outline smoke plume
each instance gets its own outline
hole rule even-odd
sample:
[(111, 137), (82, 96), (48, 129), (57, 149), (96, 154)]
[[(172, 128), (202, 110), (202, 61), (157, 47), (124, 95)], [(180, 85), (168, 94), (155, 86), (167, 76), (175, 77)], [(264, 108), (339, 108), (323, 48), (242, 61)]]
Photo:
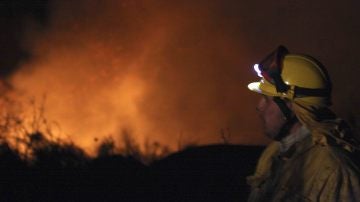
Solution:
[(129, 132), (141, 144), (147, 141), (156, 141), (175, 149), (181, 144), (197, 143), (202, 144), (221, 142), (225, 138), (234, 143), (257, 143), (255, 124), (250, 124), (246, 114), (253, 113), (251, 101), (246, 94), (244, 79), (239, 79), (253, 76), (241, 60), (246, 57), (245, 44), (239, 41), (240, 37), (234, 28), (234, 24), (219, 19), (216, 5), (202, 2), (187, 4), (182, 1), (169, 3), (165, 1), (52, 1), (50, 9), (51, 13), (48, 25), (44, 30), (34, 25), (30, 27), (24, 44), (31, 53), (31, 57), (11, 79), (14, 87), (24, 93), (25, 97), (34, 97), (38, 100), (45, 95), (44, 112), (47, 119), (57, 123), (63, 136), (69, 138), (92, 153), (95, 139), (111, 136), (120, 141), (123, 131)]
[[(358, 1), (348, 1), (340, 3), (325, 1), (288, 1), (266, 2), (258, 0), (251, 1), (221, 0), (172, 1), (158, 0), (106, 0), (81, 0), (71, 1), (49, 0), (48, 14), (44, 23), (40, 25), (27, 19), (26, 24), (27, 29), (22, 45), (29, 54), (18, 68), (5, 71), (10, 83), (23, 99), (37, 100), (36, 104), (44, 102), (43, 111), (47, 121), (53, 124), (60, 135), (71, 140), (92, 152), (95, 144), (94, 139), (101, 139), (111, 136), (121, 145), (121, 134), (130, 134), (141, 145), (147, 142), (158, 142), (175, 150), (180, 146), (193, 143), (204, 144), (223, 142), (250, 144), (259, 144), (267, 142), (262, 135), (254, 108), (258, 97), (245, 89), (248, 83), (257, 79), (251, 68), (252, 64), (261, 59), (269, 52), (281, 44), (286, 45), (291, 52), (306, 53), (320, 60), (327, 67), (334, 84), (334, 107), (343, 117), (350, 114), (356, 122), (359, 113), (355, 106), (359, 100), (356, 88), (358, 81), (359, 23)], [(19, 64), (18, 60), (8, 64)], [(20, 34), (15, 34), (16, 42)], [(33, 111), (30, 106), (28, 113)]]

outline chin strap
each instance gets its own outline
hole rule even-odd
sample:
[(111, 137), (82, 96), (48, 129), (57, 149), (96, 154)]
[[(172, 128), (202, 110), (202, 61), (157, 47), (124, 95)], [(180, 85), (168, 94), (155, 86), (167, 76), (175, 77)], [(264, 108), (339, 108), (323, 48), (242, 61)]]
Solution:
[(286, 122), (282, 127), (279, 132), (279, 134), (277, 135), (275, 140), (279, 141), (280, 140), (286, 136), (290, 131), (290, 130), (294, 124), (298, 122), (298, 120), (297, 118), (292, 112), (289, 108), (284, 100), (278, 97), (273, 97), (274, 102), (278, 105), (279, 108), (282, 112), (283, 113), (286, 120)]
[(289, 108), (284, 100), (279, 97), (273, 97), (273, 101), (277, 104), (279, 108), (282, 112), (284, 115), (286, 119), (286, 120), (290, 120), (292, 117), (292, 112)]
[(279, 141), (289, 134), (290, 131), (293, 125), (298, 122), (298, 120), (296, 116), (291, 117), (293, 118), (287, 120), (287, 122), (283, 125), (275, 139), (277, 141)]

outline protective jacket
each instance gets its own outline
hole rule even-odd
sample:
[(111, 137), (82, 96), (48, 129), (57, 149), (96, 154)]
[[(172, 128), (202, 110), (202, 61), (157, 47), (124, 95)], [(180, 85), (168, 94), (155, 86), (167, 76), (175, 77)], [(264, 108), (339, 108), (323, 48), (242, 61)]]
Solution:
[(360, 201), (360, 171), (358, 165), (353, 161), (351, 155), (355, 155), (340, 146), (329, 144), (325, 145), (314, 142), (310, 134), (300, 141), (295, 143), (285, 152), (281, 152), (280, 142), (275, 141), (267, 147), (259, 160), (257, 170), (253, 176), (248, 177), (248, 182), (251, 186), (252, 190), (248, 201), (252, 202), (259, 201), (287, 201), (291, 202), (302, 201), (322, 201), (326, 202), (339, 201)]
[[(248, 183), (253, 187), (248, 201), (289, 201), (293, 202), (300, 201), (322, 201), (326, 202), (337, 201), (360, 201), (360, 176), (359, 163), (355, 160), (360, 158), (360, 141), (351, 131), (347, 124), (339, 118), (328, 108), (331, 104), (331, 92), (332, 86), (331, 81), (324, 66), (314, 58), (303, 54), (291, 54), (284, 46), (280, 46), (259, 63), (254, 65), (254, 69), (261, 78), (260, 82), (253, 82), (248, 85), (249, 90), (268, 96), (273, 97), (275, 102), (284, 115), (285, 119), (290, 121), (294, 114), (297, 119), (306, 130), (299, 130), (293, 134), (284, 133), (286, 137), (280, 141), (273, 141), (265, 150), (260, 158), (255, 172), (253, 176), (248, 177)], [(291, 102), (291, 109), (286, 105)]]

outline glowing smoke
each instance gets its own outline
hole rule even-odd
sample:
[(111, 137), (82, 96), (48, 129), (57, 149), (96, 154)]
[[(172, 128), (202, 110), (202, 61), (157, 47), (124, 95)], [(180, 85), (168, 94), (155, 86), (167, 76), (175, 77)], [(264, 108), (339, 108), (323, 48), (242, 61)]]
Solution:
[[(216, 6), (211, 4), (194, 4), (190, 6), (180, 3), (169, 3), (157, 1), (82, 1), (73, 2), (65, 1), (53, 1), (51, 9), (52, 13), (48, 27), (44, 30), (32, 28), (29, 33), (25, 44), (32, 53), (31, 59), (11, 78), (15, 88), (39, 99), (46, 94), (45, 113), (47, 119), (59, 123), (62, 133), (69, 136), (73, 141), (91, 152), (95, 139), (112, 135), (116, 140), (124, 129), (130, 131), (139, 143), (143, 143), (147, 140), (156, 141), (171, 146), (174, 150), (179, 142), (185, 144), (189, 142), (210, 143), (221, 141), (221, 129), (230, 136), (232, 142), (255, 143), (257, 138), (246, 136), (257, 131), (255, 126), (248, 124), (247, 114), (253, 112), (251, 101), (242, 99), (246, 84), (240, 81), (239, 76), (253, 76), (249, 69), (239, 67), (242, 57), (247, 57), (238, 42), (240, 36), (231, 34), (233, 30), (217, 20)], [(240, 74), (247, 71), (247, 75)]]
[[(232, 1), (212, 0), (182, 1), (142, 0), (134, 1), (126, 0), (88, 1), (84, 0), (68, 1), (53, 0), (50, 5), (48, 24), (43, 28), (35, 23), (26, 23), (29, 27), (24, 44), (31, 53), (31, 57), (10, 80), (18, 91), (26, 93), (24, 97), (36, 96), (38, 101), (46, 94), (45, 113), (47, 120), (58, 122), (62, 133), (90, 151), (94, 142), (93, 139), (111, 135), (116, 139), (124, 129), (131, 132), (139, 143), (146, 139), (166, 144), (175, 148), (178, 143), (196, 142), (204, 144), (221, 141), (220, 130), (231, 133), (231, 143), (258, 143), (265, 142), (257, 125), (257, 119), (254, 110), (257, 97), (246, 90), (246, 85), (258, 77), (251, 70), (252, 65), (279, 44), (287, 45), (290, 51), (305, 52), (314, 56), (324, 63), (334, 81), (334, 105), (343, 115), (350, 111), (359, 114), (353, 106), (358, 103), (359, 97), (356, 93), (358, 65), (359, 40), (358, 1), (339, 3), (324, 1), (280, 1), (276, 3), (260, 1)], [(12, 32), (3, 39), (2, 45), (11, 40), (12, 34), (16, 40), (21, 32)], [(3, 54), (4, 63), (17, 55), (11, 57)], [(18, 17), (7, 25), (19, 24)], [(9, 27), (3, 27), (4, 33)], [(2, 48), (6, 54), (8, 48)], [(18, 64), (19, 60), (12, 63)]]

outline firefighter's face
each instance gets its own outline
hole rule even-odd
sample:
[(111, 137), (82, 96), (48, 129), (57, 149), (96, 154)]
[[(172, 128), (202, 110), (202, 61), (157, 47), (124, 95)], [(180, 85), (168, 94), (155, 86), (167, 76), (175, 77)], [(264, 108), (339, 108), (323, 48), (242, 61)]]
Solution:
[(281, 129), (285, 123), (286, 121), (283, 114), (277, 105), (273, 100), (272, 97), (267, 96), (263, 95), (259, 101), (257, 108), (258, 113), (262, 122), (262, 124), (265, 135), (272, 139), (275, 139), (278, 135)]

